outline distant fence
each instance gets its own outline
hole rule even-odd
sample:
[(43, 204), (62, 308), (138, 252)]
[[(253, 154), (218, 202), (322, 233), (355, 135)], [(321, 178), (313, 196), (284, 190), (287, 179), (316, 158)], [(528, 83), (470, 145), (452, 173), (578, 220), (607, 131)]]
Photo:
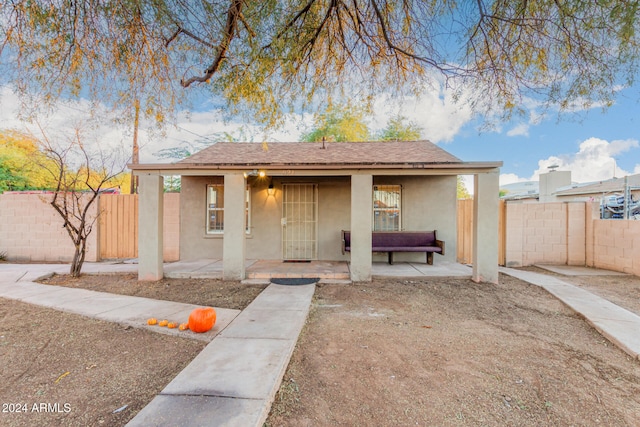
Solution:
[[(105, 195), (100, 197), (99, 241), (100, 259), (117, 259), (136, 258), (138, 254), (138, 195)], [(164, 193), (164, 233), (163, 237), (164, 243), (164, 261), (179, 261), (179, 207), (180, 193)]]
[[(471, 264), (473, 257), (473, 199), (457, 200), (457, 262), (465, 264)], [(498, 232), (498, 259), (499, 265), (505, 265), (506, 243), (506, 206), (504, 200), (500, 200), (499, 205)]]
[(109, 195), (100, 197), (99, 237), (100, 257), (103, 259), (117, 259), (136, 258), (138, 255), (138, 195)]
[(517, 267), (545, 263), (595, 267), (634, 274), (640, 276), (640, 221), (632, 220), (617, 220), (599, 219), (599, 204), (592, 202), (517, 203), (508, 202), (506, 212), (507, 221), (506, 236), (506, 266)]
[[(51, 194), (0, 194), (0, 252), (8, 261), (29, 262), (69, 262), (73, 259), (74, 248), (60, 217), (49, 204)], [(107, 194), (101, 196), (89, 213), (94, 219), (99, 211), (101, 213), (87, 241), (87, 250), (86, 261), (97, 261), (101, 259), (117, 259), (136, 258), (138, 254), (138, 234), (137, 195), (119, 195)], [(164, 221), (164, 261), (175, 261), (179, 259), (179, 193), (166, 193), (165, 198)]]
[[(511, 267), (525, 266), (541, 263), (591, 266), (640, 275), (640, 221), (628, 220), (600, 220), (597, 202), (519, 203), (501, 201), (499, 207), (499, 264)], [(44, 194), (0, 194), (0, 254), (5, 254), (9, 261), (44, 262), (71, 262), (74, 250), (61, 218), (48, 204), (48, 196)], [(89, 236), (87, 260), (136, 258), (138, 254), (138, 228), (137, 195), (109, 195), (101, 195), (98, 205), (91, 215), (101, 212), (95, 232)], [(166, 193), (164, 197), (164, 261), (179, 261), (179, 211), (180, 193)], [(473, 200), (459, 200), (457, 207), (458, 214), (457, 257), (459, 263), (471, 263), (473, 258)]]
[[(7, 260), (22, 262), (72, 262), (75, 249), (64, 225), (64, 219), (49, 205), (52, 194), (0, 194), (0, 253), (4, 253)], [(86, 261), (94, 261), (98, 259), (98, 248), (95, 233), (91, 233), (87, 241)], [(95, 207), (88, 213), (95, 218), (96, 212)]]

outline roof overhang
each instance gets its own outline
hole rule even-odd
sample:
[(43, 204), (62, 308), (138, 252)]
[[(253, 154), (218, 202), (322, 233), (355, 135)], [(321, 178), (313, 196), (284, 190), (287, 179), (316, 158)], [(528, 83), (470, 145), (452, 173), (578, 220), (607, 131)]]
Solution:
[(137, 175), (169, 175), (196, 176), (219, 175), (250, 172), (254, 170), (263, 171), (272, 176), (340, 176), (369, 173), (376, 175), (467, 175), (483, 173), (497, 172), (504, 163), (500, 161), (493, 162), (464, 162), (431, 164), (425, 163), (383, 164), (288, 164), (284, 165), (266, 164), (234, 164), (222, 165), (173, 163), (169, 164), (129, 164), (128, 167)]

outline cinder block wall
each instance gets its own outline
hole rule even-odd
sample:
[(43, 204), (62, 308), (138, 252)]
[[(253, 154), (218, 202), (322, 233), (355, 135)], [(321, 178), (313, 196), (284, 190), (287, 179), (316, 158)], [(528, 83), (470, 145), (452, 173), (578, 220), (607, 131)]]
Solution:
[(604, 220), (596, 219), (593, 224), (594, 230), (593, 257), (593, 262), (592, 266), (617, 271), (634, 274), (640, 276), (640, 221), (632, 220)]
[(537, 263), (556, 264), (567, 264), (567, 203), (543, 203), (517, 204), (507, 203), (507, 211), (506, 256), (506, 265), (510, 267), (525, 266)]
[[(66, 230), (63, 226), (64, 222), (57, 212), (49, 204), (52, 194), (0, 194), (0, 253), (5, 252), (9, 261), (36, 262), (71, 262), (74, 252), (74, 246)], [(88, 247), (85, 261), (96, 261), (98, 257), (97, 230), (99, 224), (95, 223), (94, 230), (87, 241)], [(89, 213), (95, 218), (97, 205), (95, 203)]]
[(598, 204), (589, 202), (562, 202), (558, 203), (507, 203), (506, 258), (506, 267), (528, 266), (535, 264), (561, 264), (593, 267), (640, 275), (640, 221), (632, 220), (599, 220)]

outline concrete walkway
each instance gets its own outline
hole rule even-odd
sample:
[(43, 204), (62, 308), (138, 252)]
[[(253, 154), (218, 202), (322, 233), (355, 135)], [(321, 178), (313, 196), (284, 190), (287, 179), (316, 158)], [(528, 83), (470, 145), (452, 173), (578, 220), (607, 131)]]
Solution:
[[(212, 332), (199, 334), (146, 325), (146, 318), (153, 317), (185, 321), (195, 305), (40, 284), (32, 282), (55, 273), (68, 273), (68, 266), (52, 264), (0, 264), (0, 297), (11, 299), (109, 321), (181, 336), (210, 341), (203, 351), (157, 396), (129, 422), (127, 426), (220, 426), (239, 427), (252, 426), (261, 427), (266, 419), (307, 316), (316, 285), (288, 286), (270, 284), (244, 311), (216, 308), (217, 320)], [(134, 271), (138, 267), (124, 264), (85, 264), (84, 272), (107, 274)]]
[(268, 415), (270, 408), (294, 349), (300, 332), (306, 320), (316, 285), (288, 286), (271, 284), (155, 398), (126, 425), (130, 427), (137, 426), (227, 426), (231, 427), (262, 426)]
[[(640, 361), (640, 316), (635, 314), (592, 293), (579, 287), (563, 281), (553, 276), (508, 268), (502, 268), (499, 270), (503, 273), (543, 288), (556, 297), (579, 314), (590, 324), (604, 336), (627, 353)], [(590, 274), (598, 274), (591, 269)], [(564, 274), (561, 269), (555, 271)]]
[[(197, 334), (190, 331), (180, 331), (157, 326), (147, 326), (146, 321), (151, 317), (176, 321), (182, 323), (187, 321), (190, 313), (197, 305), (123, 295), (73, 288), (40, 284), (33, 281), (50, 276), (53, 272), (68, 273), (69, 267), (56, 264), (47, 265), (7, 264), (0, 264), (0, 297), (6, 298), (67, 312), (140, 328), (148, 328), (155, 332), (207, 341), (210, 341), (237, 317), (241, 310), (216, 308), (217, 319), (215, 327), (207, 333)], [(100, 266), (96, 264), (93, 268), (94, 272), (109, 273), (122, 272), (122, 264)]]

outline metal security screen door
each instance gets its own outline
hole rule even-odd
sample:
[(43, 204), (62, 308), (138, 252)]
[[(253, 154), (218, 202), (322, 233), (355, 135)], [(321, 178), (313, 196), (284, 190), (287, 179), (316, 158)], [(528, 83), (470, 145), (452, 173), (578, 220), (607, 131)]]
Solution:
[(283, 184), (283, 214), (282, 225), (283, 257), (284, 261), (312, 260), (317, 258), (317, 188), (315, 184)]

